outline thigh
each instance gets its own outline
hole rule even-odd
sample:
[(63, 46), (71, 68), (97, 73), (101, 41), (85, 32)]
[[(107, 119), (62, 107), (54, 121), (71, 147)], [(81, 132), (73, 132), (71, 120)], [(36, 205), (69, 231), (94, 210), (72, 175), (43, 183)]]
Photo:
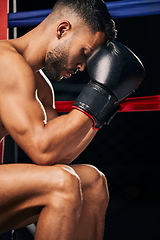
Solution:
[(10, 164), (8, 165), (0, 165), (0, 186), (1, 184), (0, 191), (0, 232), (6, 231), (10, 228), (13, 228), (18, 225), (22, 222), (24, 222), (28, 219), (33, 219), (35, 220), (43, 207), (43, 206), (47, 205), (47, 192), (50, 192), (49, 186), (49, 182), (51, 182), (51, 175), (53, 184), (53, 178), (56, 186), (59, 179), (58, 166), (39, 166), (32, 164)]

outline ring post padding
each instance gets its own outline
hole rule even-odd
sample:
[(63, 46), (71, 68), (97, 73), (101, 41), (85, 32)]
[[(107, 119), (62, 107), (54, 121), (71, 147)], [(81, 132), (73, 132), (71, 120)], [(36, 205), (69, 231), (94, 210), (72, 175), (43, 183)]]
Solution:
[[(8, 39), (8, 14), (9, 4), (8, 0), (0, 0), (0, 38), (1, 40)], [(3, 162), (4, 146), (4, 139), (2, 139), (2, 141), (0, 143), (0, 164), (4, 163)]]
[(8, 0), (0, 0), (0, 37), (1, 41), (3, 39), (7, 39), (8, 37)]

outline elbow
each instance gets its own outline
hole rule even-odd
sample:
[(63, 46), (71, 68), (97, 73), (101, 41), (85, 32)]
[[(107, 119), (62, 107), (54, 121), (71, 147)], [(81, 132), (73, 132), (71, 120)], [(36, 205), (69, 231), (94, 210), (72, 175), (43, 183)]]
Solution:
[(29, 151), (25, 151), (26, 153), (32, 161), (34, 163), (38, 165), (50, 166), (56, 164), (69, 164), (72, 160), (67, 157), (66, 159), (66, 156), (67, 154), (61, 146), (56, 144), (56, 143), (51, 146), (49, 146), (45, 140), (41, 138), (42, 139), (39, 139), (35, 138), (37, 139), (32, 140), (32, 144), (27, 150)]
[(36, 143), (31, 145), (33, 146), (28, 149), (30, 150), (25, 151), (26, 153), (34, 164), (38, 165), (42, 165), (46, 166), (53, 165), (57, 163), (58, 163), (59, 159), (59, 155), (55, 148), (51, 150), (46, 148), (45, 145), (39, 144), (37, 141)]
[(52, 157), (52, 162), (47, 155), (48, 154), (39, 153), (41, 154), (38, 154), (35, 156), (30, 157), (33, 163), (37, 165), (46, 166), (50, 166), (56, 164), (56, 162)]
[(75, 158), (66, 157), (62, 157), (60, 153), (55, 150), (55, 152), (53, 149), (52, 153), (48, 152), (41, 152), (40, 150), (38, 154), (34, 154), (31, 159), (33, 163), (37, 164), (35, 165), (50, 166), (56, 164), (67, 164), (67, 165), (71, 163), (74, 159)]
[(35, 163), (37, 165), (50, 166), (55, 164), (58, 163), (59, 160), (57, 152), (53, 150), (52, 152), (48, 151), (44, 151), (44, 149), (38, 148), (38, 150), (35, 150), (33, 154), (30, 157), (33, 163)]

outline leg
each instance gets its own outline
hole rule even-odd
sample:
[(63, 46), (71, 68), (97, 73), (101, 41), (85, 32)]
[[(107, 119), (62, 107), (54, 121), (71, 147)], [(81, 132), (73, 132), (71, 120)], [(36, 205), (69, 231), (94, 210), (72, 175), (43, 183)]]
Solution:
[(77, 239), (75, 240), (102, 240), (103, 238), (104, 233), (105, 215), (107, 209), (109, 198), (107, 183), (104, 174), (99, 171), (94, 167), (87, 165), (73, 165), (71, 166), (79, 176), (81, 180), (83, 197), (83, 206), (80, 220), (79, 225)]
[(1, 214), (0, 221), (0, 233), (7, 231), (9, 229), (19, 225), (24, 222), (31, 223), (30, 221), (36, 220), (37, 216), (39, 215), (35, 237), (35, 240), (66, 239), (74, 239), (81, 211), (82, 203), (80, 182), (78, 177), (74, 170), (67, 166), (60, 165), (52, 166), (40, 166), (25, 164), (16, 164), (12, 165), (0, 165), (0, 180), (1, 184), (0, 193), (0, 210)]

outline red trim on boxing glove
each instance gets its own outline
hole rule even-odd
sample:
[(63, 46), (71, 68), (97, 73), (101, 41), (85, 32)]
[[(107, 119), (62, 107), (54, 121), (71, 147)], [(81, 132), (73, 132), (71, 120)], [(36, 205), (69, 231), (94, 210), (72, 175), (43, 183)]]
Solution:
[(72, 109), (76, 109), (82, 112), (92, 119), (93, 123), (93, 127), (92, 127), (93, 129), (96, 124), (95, 119), (88, 113), (82, 109), (76, 106), (72, 106)]
[(96, 130), (100, 130), (102, 128), (97, 128), (93, 126), (92, 129)]

